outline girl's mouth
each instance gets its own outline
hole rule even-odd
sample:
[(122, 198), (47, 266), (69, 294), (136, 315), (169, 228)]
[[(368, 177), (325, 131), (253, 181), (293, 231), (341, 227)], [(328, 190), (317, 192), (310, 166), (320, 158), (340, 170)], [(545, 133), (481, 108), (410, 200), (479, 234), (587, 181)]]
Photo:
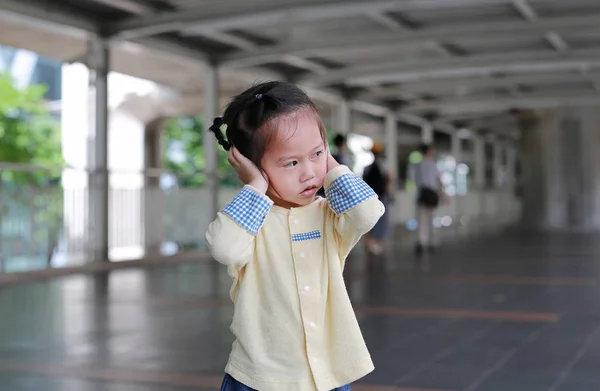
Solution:
[(301, 196), (308, 197), (312, 196), (317, 192), (318, 188), (315, 186), (310, 186), (308, 187), (300, 193)]

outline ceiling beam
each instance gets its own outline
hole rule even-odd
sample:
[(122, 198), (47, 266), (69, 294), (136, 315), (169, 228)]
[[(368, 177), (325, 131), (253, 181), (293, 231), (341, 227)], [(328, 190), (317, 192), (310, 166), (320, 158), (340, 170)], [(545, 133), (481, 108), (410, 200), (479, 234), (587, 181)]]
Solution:
[(402, 82), (432, 79), (474, 77), (485, 77), (499, 72), (507, 73), (544, 72), (577, 69), (587, 66), (591, 67), (600, 64), (600, 49), (586, 49), (569, 52), (569, 56), (564, 56), (559, 53), (543, 51), (535, 52), (530, 51), (511, 53), (501, 53), (436, 60), (422, 60), (408, 61), (404, 59), (382, 63), (344, 68), (344, 69), (332, 71), (325, 75), (317, 76), (309, 75), (296, 81), (315, 86), (321, 86), (340, 83), (344, 82), (353, 86), (365, 86), (378, 84), (386, 82)]
[(561, 35), (554, 31), (550, 31), (545, 35), (545, 39), (554, 47), (554, 49), (560, 52), (564, 52), (568, 50), (569, 49), (569, 45)]
[(134, 14), (145, 14), (152, 13), (157, 11), (156, 7), (150, 5), (142, 1), (136, 0), (93, 0), (94, 2), (106, 5), (110, 7), (116, 8)]
[[(223, 31), (204, 31), (201, 35), (206, 38), (234, 47), (244, 51), (253, 51), (257, 49), (259, 45), (248, 39), (224, 32)], [(138, 0), (93, 0), (111, 6), (119, 8), (139, 15), (148, 14), (153, 14), (162, 10)], [(323, 74), (327, 72), (328, 68), (322, 65), (309, 60), (289, 55), (284, 58), (283, 61), (303, 69), (311, 71), (318, 74)]]
[(600, 94), (591, 92), (593, 93), (575, 93), (550, 95), (546, 93), (542, 94), (533, 94), (522, 97), (500, 97), (491, 95), (488, 97), (481, 97), (465, 99), (454, 99), (447, 101), (430, 104), (425, 104), (418, 107), (410, 108), (404, 108), (401, 112), (419, 115), (421, 113), (434, 110), (442, 116), (453, 116), (463, 114), (468, 114), (500, 112), (516, 108), (523, 109), (533, 109), (563, 107), (600, 104)]
[(100, 33), (100, 25), (97, 20), (86, 15), (79, 11), (65, 5), (60, 5), (55, 2), (51, 2), (42, 0), (2, 0), (0, 3), (0, 16), (12, 21), (16, 21), (21, 20), (39, 27), (49, 28), (55, 31), (63, 31), (67, 34), (72, 35), (81, 35), (81, 32)]
[[(217, 31), (207, 32), (202, 33), (202, 36), (237, 48), (244, 51), (252, 51), (257, 49), (258, 45), (250, 40), (245, 38), (239, 37), (225, 32)], [(279, 60), (293, 66), (319, 74), (326, 74), (330, 69), (323, 65), (313, 61), (292, 55), (285, 55)]]
[[(540, 18), (538, 14), (528, 0), (512, 0), (512, 4), (522, 17), (526, 20), (533, 23), (538, 21)], [(562, 52), (568, 50), (568, 45), (566, 41), (555, 31), (549, 31), (545, 33), (544, 37), (549, 44), (557, 51)]]
[[(371, 19), (395, 33), (410, 31), (415, 29), (408, 26), (395, 19), (388, 14), (384, 12), (378, 13), (371, 13), (368, 15)], [(448, 58), (453, 56), (453, 54), (437, 40), (430, 40), (424, 44), (427, 48), (432, 50), (438, 53), (442, 57)]]
[(512, 3), (516, 10), (527, 20), (531, 22), (538, 20), (538, 16), (536, 12), (528, 1), (529, 0), (512, 0)]
[(367, 16), (377, 23), (385, 27), (391, 31), (396, 32), (403, 32), (409, 30), (407, 27), (402, 24), (397, 20), (393, 18), (384, 12), (371, 12)]
[(150, 37), (146, 37), (131, 41), (133, 42), (163, 53), (170, 53), (174, 55), (190, 59), (194, 61), (198, 61), (207, 64), (211, 62), (211, 58), (207, 55), (193, 47), (188, 46), (176, 41), (173, 41), (162, 38), (161, 39)]
[(488, 88), (507, 87), (519, 85), (526, 85), (534, 87), (551, 84), (572, 83), (583, 82), (592, 79), (600, 83), (600, 74), (564, 73), (537, 74), (519, 75), (502, 77), (468, 78), (426, 81), (403, 84), (398, 86), (382, 87), (375, 87), (357, 96), (363, 99), (382, 99), (398, 97), (403, 94), (409, 96), (428, 94), (434, 94), (444, 93), (458, 95), (467, 95), (472, 90)]
[(559, 31), (563, 30), (576, 31), (600, 29), (598, 22), (600, 18), (600, 13), (580, 16), (547, 18), (529, 23), (525, 23), (521, 21), (479, 22), (457, 25), (426, 28), (415, 30), (406, 30), (402, 32), (368, 33), (358, 33), (327, 37), (319, 36), (309, 40), (286, 42), (251, 53), (233, 53), (222, 58), (222, 62), (228, 65), (239, 67), (250, 66), (273, 61), (285, 54), (293, 54), (299, 56), (326, 55), (332, 51), (342, 49), (346, 50), (359, 49), (366, 47), (404, 46), (420, 46), (441, 38), (447, 39), (476, 38), (485, 41), (486, 39), (504, 37), (508, 39), (518, 39), (527, 34), (545, 35), (549, 30)]
[[(253, 27), (264, 25), (285, 25), (291, 22), (302, 23), (330, 19), (338, 19), (378, 12), (393, 10), (404, 11), (430, 9), (448, 5), (448, 0), (405, 0), (401, 2), (393, 0), (339, 0), (326, 2), (315, 0), (310, 0), (307, 4), (297, 5), (288, 1), (270, 2), (264, 2), (259, 5), (253, 2), (242, 2), (236, 7), (232, 9), (231, 4), (220, 4), (216, 3), (210, 7), (200, 7), (146, 16), (140, 16), (117, 22), (111, 26), (110, 31), (113, 35), (127, 38), (151, 35), (167, 32), (180, 30), (188, 33), (199, 32), (206, 30), (223, 30)], [(499, 4), (504, 4), (506, 0), (452, 0), (452, 7), (469, 7), (474, 5)]]
[[(54, 4), (39, 0), (1, 0), (0, 5), (0, 16), (24, 19), (39, 26), (49, 23), (58, 28), (68, 28), (100, 35), (101, 29), (97, 22), (82, 14), (63, 6), (59, 8)], [(193, 46), (184, 45), (180, 42), (159, 38), (139, 36), (135, 39), (131, 39), (131, 44), (139, 44), (155, 50), (162, 55), (173, 54), (194, 63), (207, 64), (213, 60)], [(283, 77), (281, 75), (261, 69), (247, 69), (243, 72), (222, 66), (219, 73), (223, 77), (229, 77), (247, 81), (254, 84), (258, 78), (277, 79)], [(330, 104), (339, 104), (343, 98), (337, 91), (333, 91), (326, 88), (314, 88), (310, 86), (301, 86), (313, 99), (317, 99)], [(382, 106), (354, 99), (353, 105), (356, 110), (374, 115), (384, 116), (388, 109)], [(401, 121), (409, 120), (419, 122), (427, 122), (415, 115), (407, 114), (399, 114), (397, 118)], [(434, 6), (440, 0), (418, 0), (419, 4)], [(467, 3), (475, 1), (486, 1), (497, 2), (497, 0), (470, 0), (462, 2)], [(448, 124), (441, 124), (444, 128), (448, 129), (452, 127)], [(365, 0), (364, 4), (372, 4)], [(396, 3), (392, 1), (380, 3)]]

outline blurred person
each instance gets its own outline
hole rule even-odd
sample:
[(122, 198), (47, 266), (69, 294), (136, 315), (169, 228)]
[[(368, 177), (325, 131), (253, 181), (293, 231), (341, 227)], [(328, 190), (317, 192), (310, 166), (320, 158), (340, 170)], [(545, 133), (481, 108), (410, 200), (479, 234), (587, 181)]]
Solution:
[(333, 139), (333, 143), (336, 148), (335, 154), (333, 152), (333, 157), (341, 164), (351, 168), (352, 164), (350, 155), (348, 152), (347, 141), (347, 137), (339, 132)]
[[(350, 156), (347, 149), (347, 139), (345, 135), (337, 133), (333, 140), (333, 145), (335, 146), (335, 150), (332, 153), (333, 158), (339, 163), (352, 169), (352, 165)], [(322, 186), (316, 194), (322, 197), (325, 197), (325, 190)]]
[(418, 241), (415, 247), (415, 252), (417, 256), (421, 256), (424, 251), (434, 252), (434, 231), (433, 220), (436, 208), (440, 205), (440, 199), (443, 195), (444, 190), (441, 176), (434, 158), (435, 154), (435, 150), (433, 145), (425, 144), (420, 147), (423, 158), (414, 168), (414, 179), (417, 191), (417, 207), (418, 229)]
[(363, 173), (363, 179), (375, 192), (380, 200), (385, 206), (386, 211), (373, 228), (366, 236), (366, 240), (367, 250), (375, 255), (379, 255), (383, 253), (385, 248), (385, 241), (387, 238), (390, 230), (389, 211), (389, 206), (392, 199), (391, 178), (385, 163), (385, 153), (383, 144), (379, 142), (375, 142), (371, 150), (374, 157), (374, 162), (370, 165), (366, 167)]

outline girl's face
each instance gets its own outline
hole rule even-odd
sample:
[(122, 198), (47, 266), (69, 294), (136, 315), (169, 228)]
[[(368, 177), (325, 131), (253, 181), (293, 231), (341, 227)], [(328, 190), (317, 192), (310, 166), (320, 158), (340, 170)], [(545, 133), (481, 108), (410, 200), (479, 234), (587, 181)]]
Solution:
[(274, 200), (275, 204), (286, 208), (308, 205), (315, 199), (315, 193), (322, 187), (327, 170), (327, 151), (323, 141), (317, 118), (317, 114), (306, 108), (276, 121), (278, 127), (276, 135), (270, 143), (262, 158), (261, 165), (269, 180), (269, 187), (268, 194)]

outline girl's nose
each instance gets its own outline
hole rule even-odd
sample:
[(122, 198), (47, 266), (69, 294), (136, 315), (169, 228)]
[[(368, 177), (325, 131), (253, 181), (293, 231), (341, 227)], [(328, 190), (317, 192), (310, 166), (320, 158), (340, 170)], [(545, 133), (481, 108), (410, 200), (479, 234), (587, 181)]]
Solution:
[(315, 176), (315, 171), (311, 165), (308, 165), (304, 171), (301, 177), (301, 181), (304, 182), (313, 179)]

